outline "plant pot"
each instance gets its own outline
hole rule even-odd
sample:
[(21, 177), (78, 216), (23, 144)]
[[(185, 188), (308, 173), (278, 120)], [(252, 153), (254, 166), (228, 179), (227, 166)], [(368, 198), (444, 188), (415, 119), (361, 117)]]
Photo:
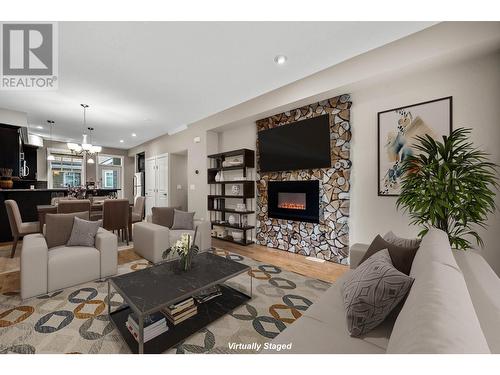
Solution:
[(0, 188), (5, 189), (12, 189), (13, 187), (13, 182), (11, 178), (12, 177), (1, 177), (0, 180)]

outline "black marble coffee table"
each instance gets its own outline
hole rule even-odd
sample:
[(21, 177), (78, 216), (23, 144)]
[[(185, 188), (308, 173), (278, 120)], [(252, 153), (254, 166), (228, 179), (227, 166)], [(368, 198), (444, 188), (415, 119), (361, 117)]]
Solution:
[[(181, 271), (178, 261), (172, 261), (158, 264), (142, 270), (114, 277), (108, 279), (108, 312), (110, 319), (115, 325), (133, 353), (161, 353), (185, 339), (236, 308), (251, 299), (252, 293), (252, 279), (250, 275), (250, 295), (244, 293), (222, 283), (232, 278), (250, 270), (249, 266), (209, 253), (202, 253), (195, 256), (192, 261), (192, 268), (188, 271)], [(143, 330), (144, 318), (148, 315), (159, 311), (163, 308), (184, 300), (213, 285), (221, 285), (222, 295), (198, 306), (198, 314), (175, 326), (167, 320), (168, 331), (145, 343)], [(135, 340), (126, 327), (125, 323), (131, 311), (135, 313), (139, 320), (139, 341)], [(125, 304), (115, 311), (111, 311), (111, 287), (124, 298)]]

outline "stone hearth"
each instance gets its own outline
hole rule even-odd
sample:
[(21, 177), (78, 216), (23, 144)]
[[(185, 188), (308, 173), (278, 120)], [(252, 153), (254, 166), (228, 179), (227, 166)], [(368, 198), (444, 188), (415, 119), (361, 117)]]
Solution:
[[(298, 121), (326, 114), (330, 114), (331, 168), (274, 172), (261, 172), (259, 166), (259, 148), (257, 144), (257, 187), (258, 191), (257, 204), (257, 243), (266, 246), (304, 255), (317, 257), (346, 265), (349, 253), (349, 229), (348, 225), (349, 211), (350, 170), (351, 166), (350, 157), (350, 142), (351, 138), (350, 121), (350, 111), (351, 103), (349, 95), (343, 95), (256, 121), (257, 131), (260, 131), (286, 125)], [(319, 223), (300, 221), (287, 220), (269, 217), (268, 212), (268, 191), (269, 183), (273, 181), (307, 181), (319, 180)]]

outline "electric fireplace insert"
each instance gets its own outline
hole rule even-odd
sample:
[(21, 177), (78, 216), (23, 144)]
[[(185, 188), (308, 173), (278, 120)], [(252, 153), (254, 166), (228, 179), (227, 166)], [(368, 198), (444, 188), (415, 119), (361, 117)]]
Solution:
[(319, 223), (319, 180), (313, 180), (311, 181), (270, 181), (268, 184), (268, 217), (274, 218), (315, 223)]

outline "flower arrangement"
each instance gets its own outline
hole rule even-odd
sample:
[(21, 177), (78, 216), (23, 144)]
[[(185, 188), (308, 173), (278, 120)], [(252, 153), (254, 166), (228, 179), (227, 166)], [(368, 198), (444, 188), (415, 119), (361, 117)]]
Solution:
[(192, 258), (197, 252), (197, 247), (193, 245), (193, 241), (191, 235), (187, 233), (183, 233), (178, 241), (172, 246), (171, 250), (176, 252), (180, 258), (180, 263), (183, 270), (186, 271), (191, 268), (191, 262)]

